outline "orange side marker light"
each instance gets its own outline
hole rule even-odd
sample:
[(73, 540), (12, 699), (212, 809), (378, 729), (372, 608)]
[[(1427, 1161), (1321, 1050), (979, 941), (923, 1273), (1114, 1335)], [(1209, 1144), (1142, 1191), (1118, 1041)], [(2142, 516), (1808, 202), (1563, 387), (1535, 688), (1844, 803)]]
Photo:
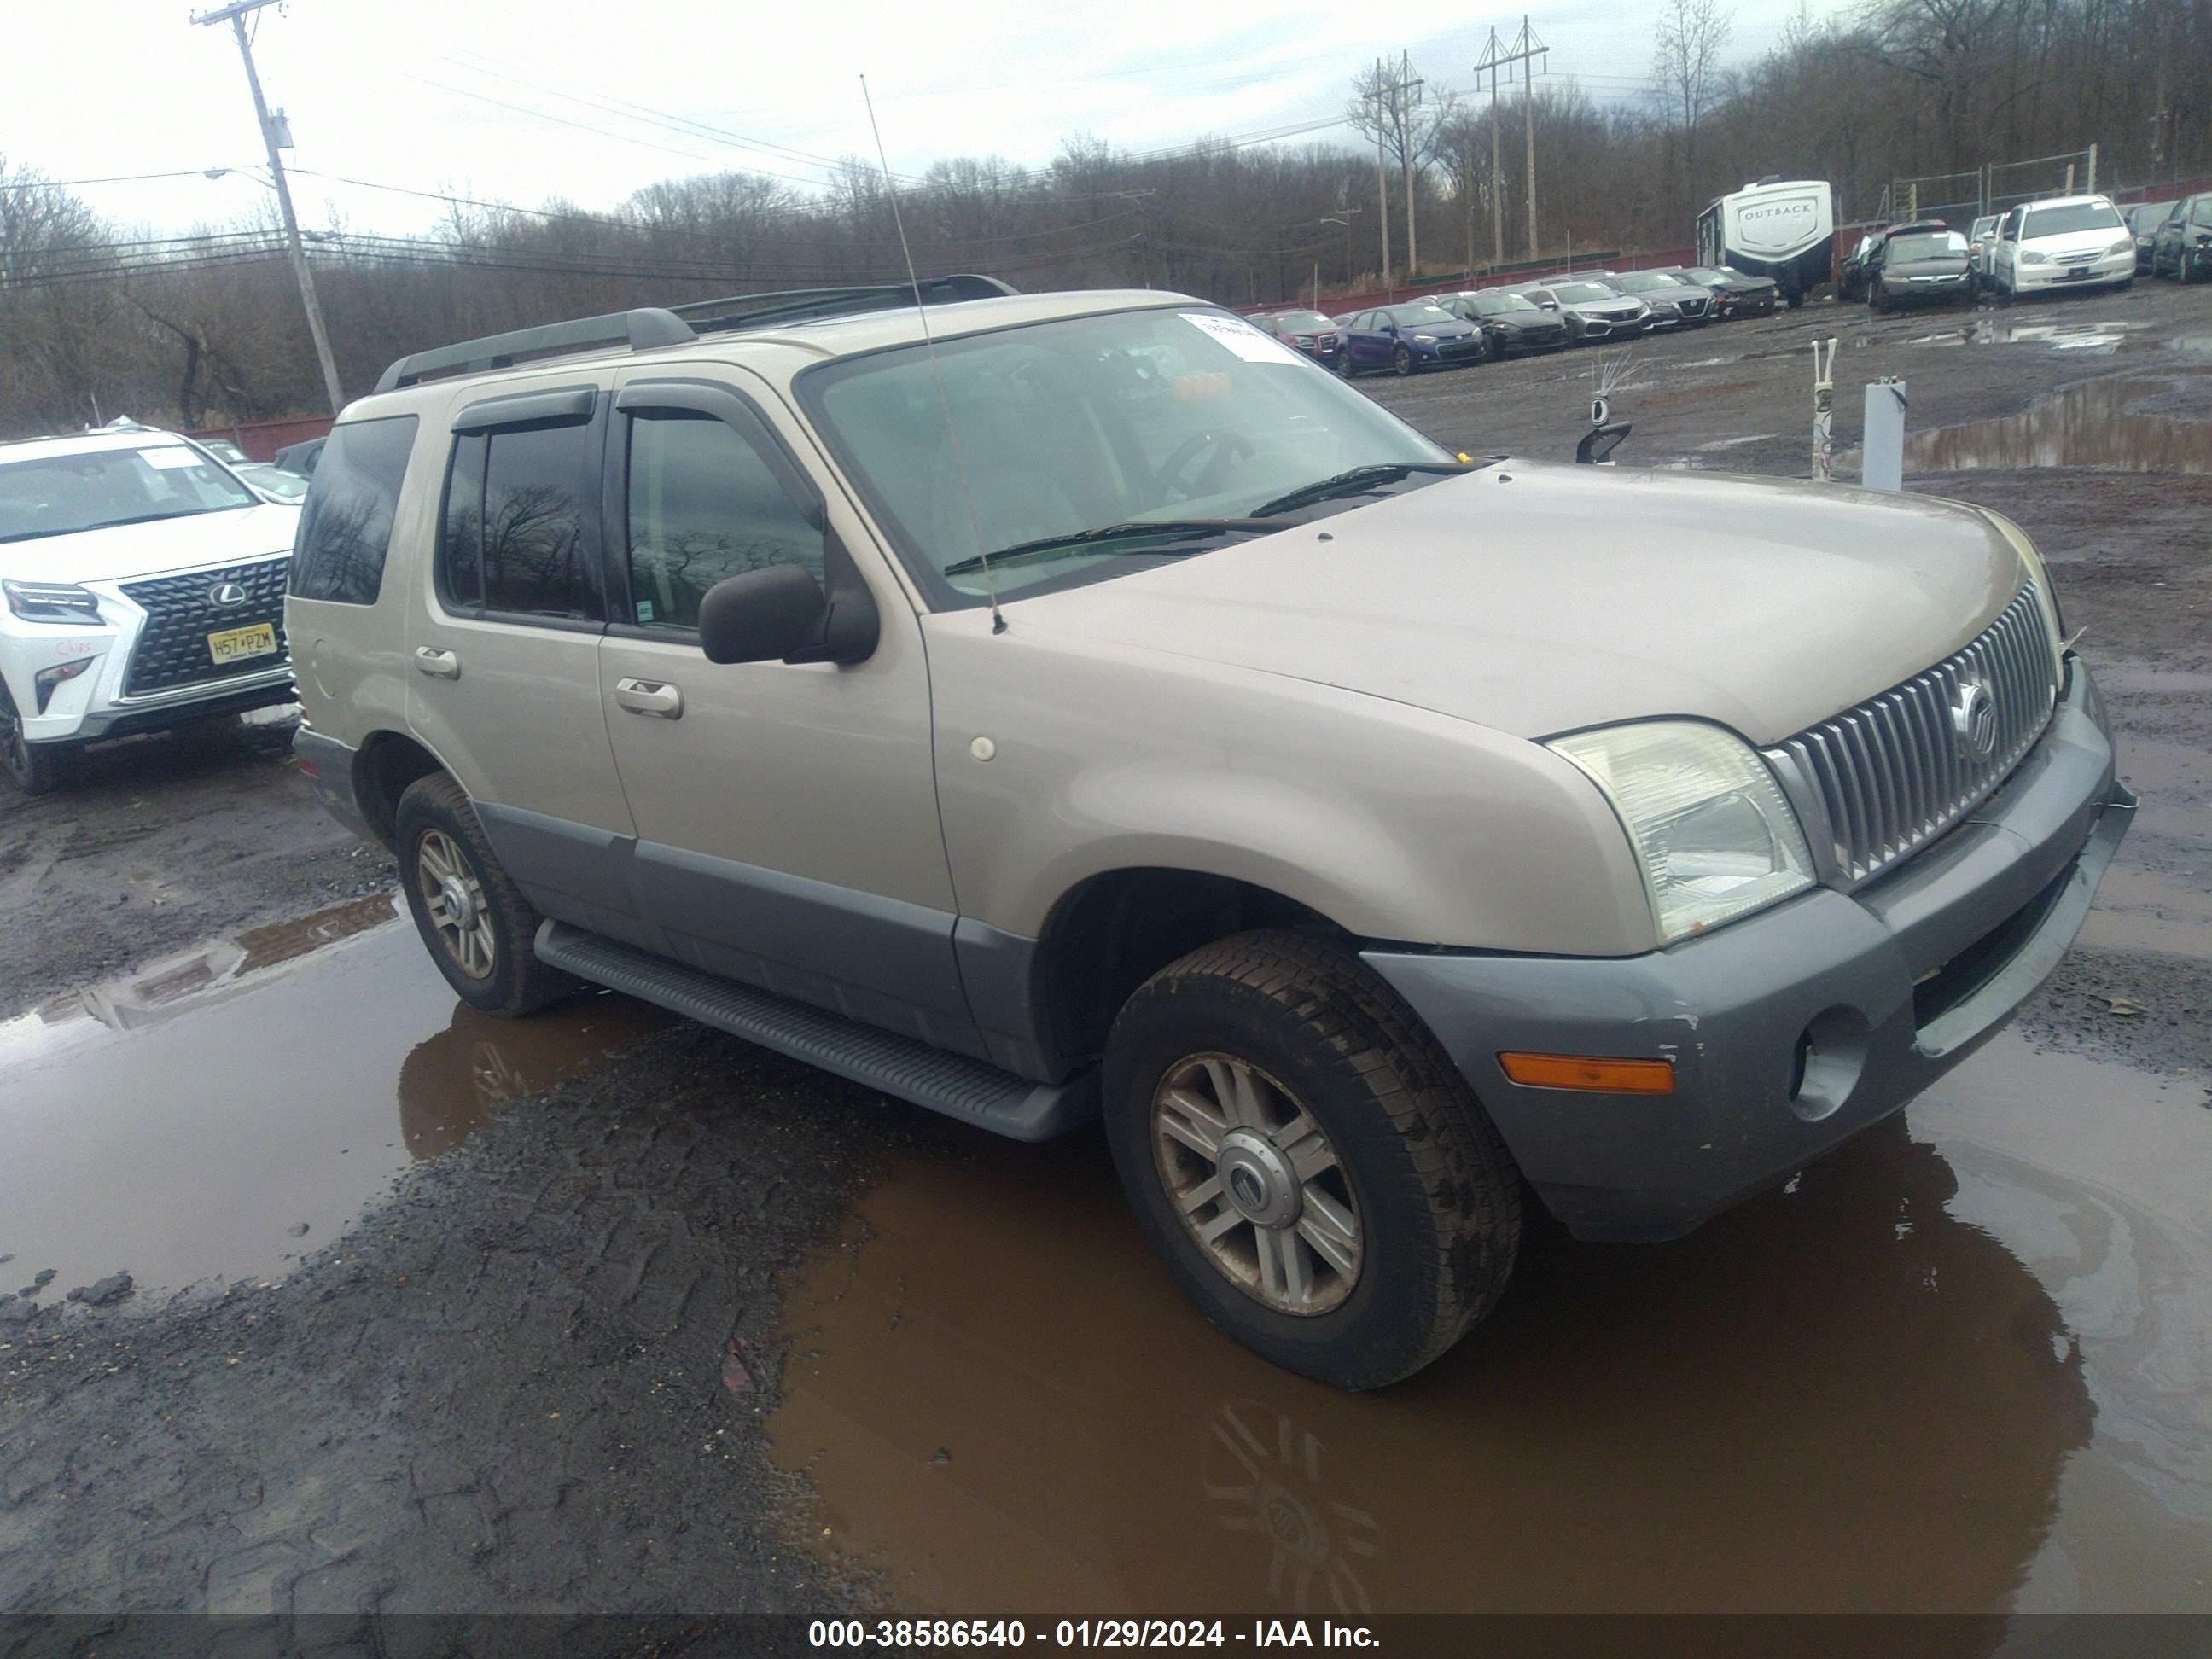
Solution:
[(1498, 1054), (1499, 1063), (1511, 1082), (1527, 1086), (1631, 1094), (1666, 1095), (1674, 1092), (1673, 1062), (1665, 1060), (1601, 1058), (1507, 1051)]

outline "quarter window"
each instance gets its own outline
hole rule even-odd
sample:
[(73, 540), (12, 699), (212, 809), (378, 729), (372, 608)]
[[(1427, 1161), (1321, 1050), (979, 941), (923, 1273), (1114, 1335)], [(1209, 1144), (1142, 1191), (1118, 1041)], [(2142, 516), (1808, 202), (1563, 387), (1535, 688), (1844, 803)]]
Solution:
[(753, 444), (724, 422), (693, 410), (636, 410), (629, 426), (627, 515), (629, 578), (634, 622), (647, 626), (696, 627), (700, 600), (725, 577), (776, 564), (798, 564), (822, 580), (823, 571), (823, 535), (790, 500)]
[(574, 422), (498, 428), (457, 436), (449, 477), (440, 562), (441, 588), (449, 602), (461, 607), (549, 618), (589, 619), (597, 614), (596, 591), (590, 574), (595, 548), (596, 426)]
[(378, 597), (402, 483), (420, 422), (411, 414), (353, 422), (335, 428), (327, 442), (304, 505), (289, 574), (291, 593), (300, 598), (359, 605), (373, 605)]

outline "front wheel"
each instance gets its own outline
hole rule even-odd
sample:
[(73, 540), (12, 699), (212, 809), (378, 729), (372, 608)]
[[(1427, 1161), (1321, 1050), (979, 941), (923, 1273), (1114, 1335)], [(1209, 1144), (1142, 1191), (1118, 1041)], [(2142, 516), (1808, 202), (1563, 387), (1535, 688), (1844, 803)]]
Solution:
[(464, 789), (449, 775), (440, 772), (418, 780), (402, 793), (395, 815), (398, 854), (404, 890), (419, 934), (437, 965), (462, 1001), (483, 1012), (512, 1018), (533, 1012), (577, 988), (578, 981), (537, 959), (532, 943), (540, 918), (500, 865)]
[(1237, 935), (1196, 951), (1153, 975), (1121, 1008), (1108, 1040), (1103, 1081), (1106, 1131), (1118, 1172), (1144, 1231), (1186, 1293), (1226, 1333), (1274, 1364), (1351, 1390), (1378, 1388), (1404, 1378), (1440, 1356), (1496, 1304), (1511, 1273), (1521, 1230), (1519, 1177), (1494, 1128), (1435, 1039), (1391, 990), (1349, 953), (1302, 933), (1266, 932)]
[(1392, 361), (1393, 371), (1399, 377), (1409, 377), (1414, 371), (1411, 354), (1407, 347), (1400, 345), (1394, 351)]
[(54, 745), (33, 742), (25, 734), (24, 723), (4, 683), (0, 683), (0, 763), (21, 793), (30, 797), (47, 794), (58, 787), (61, 781), (61, 755)]

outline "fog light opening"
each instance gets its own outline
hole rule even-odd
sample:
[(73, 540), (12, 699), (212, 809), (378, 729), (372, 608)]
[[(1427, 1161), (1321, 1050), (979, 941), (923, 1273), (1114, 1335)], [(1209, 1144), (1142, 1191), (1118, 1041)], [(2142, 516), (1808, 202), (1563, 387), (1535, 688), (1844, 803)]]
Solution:
[(1791, 1110), (1806, 1121), (1818, 1121), (1832, 1115), (1848, 1102), (1863, 1071), (1870, 1027), (1864, 1017), (1855, 1009), (1838, 1006), (1824, 1011), (1809, 1022), (1796, 1039), (1789, 1102)]

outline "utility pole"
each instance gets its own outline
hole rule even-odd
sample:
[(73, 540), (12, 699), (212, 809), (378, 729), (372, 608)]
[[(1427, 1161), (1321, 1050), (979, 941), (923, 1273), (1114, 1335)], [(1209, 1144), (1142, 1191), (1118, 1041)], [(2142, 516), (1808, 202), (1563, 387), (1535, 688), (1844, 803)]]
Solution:
[(307, 319), (332, 415), (341, 411), (344, 399), (280, 155), (280, 115), (273, 118), (267, 106), (255, 67), (244, 18), (275, 0), (234, 0), (234, 3), (191, 17), (194, 25), (211, 26), (228, 21), (232, 25), (244, 65), (270, 167)]
[(1376, 90), (1369, 95), (1376, 106), (1379, 228), (1381, 252), (1381, 276), (1386, 299), (1391, 289), (1386, 152), (1387, 115), (1383, 100), (1382, 63), (1379, 56), (1375, 64)]
[[(1498, 168), (1497, 70), (1506, 65), (1509, 83), (1512, 76), (1511, 64), (1524, 66), (1524, 116), (1528, 257), (1534, 259), (1538, 251), (1538, 241), (1534, 137), (1533, 82), (1536, 70), (1535, 59), (1549, 51), (1534, 32), (1525, 14), (1522, 27), (1510, 50), (1500, 50), (1494, 27), (1482, 58), (1474, 66), (1478, 74), (1486, 68), (1492, 74), (1492, 120), (1493, 175)], [(1502, 261), (1502, 213), (1493, 212), (1493, 232), (1497, 258)]]
[[(1413, 121), (1410, 104), (1401, 103), (1400, 129), (1408, 251), (1407, 270), (1410, 283), (1418, 281), (1417, 218), (1415, 209), (1412, 153), (1414, 141)], [(1397, 91), (1402, 100), (1410, 90), (1413, 105), (1421, 101), (1424, 81), (1411, 76), (1409, 55), (1401, 50), (1401, 64)]]
[(1487, 67), (1491, 79), (1491, 183), (1493, 251), (1492, 268), (1504, 264), (1502, 234), (1503, 196), (1498, 106), (1498, 71), (1501, 58), (1501, 47), (1493, 25), (1482, 58), (1474, 67), (1478, 76)]

